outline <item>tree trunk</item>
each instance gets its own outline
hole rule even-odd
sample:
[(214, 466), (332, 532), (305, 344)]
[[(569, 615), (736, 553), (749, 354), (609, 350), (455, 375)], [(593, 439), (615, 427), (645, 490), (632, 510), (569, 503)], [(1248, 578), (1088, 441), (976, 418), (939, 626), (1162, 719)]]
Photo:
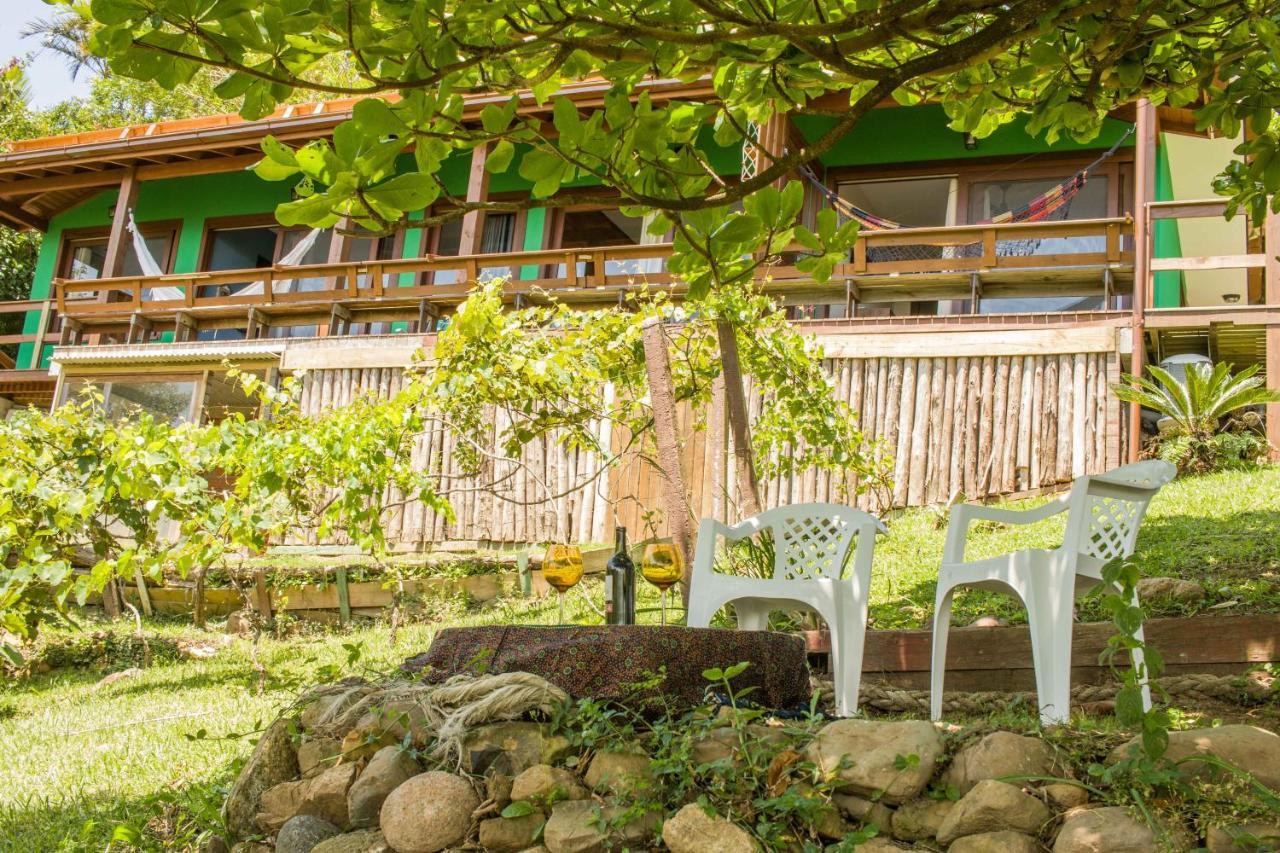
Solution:
[(680, 459), (676, 419), (674, 391), (667, 345), (659, 317), (647, 319), (642, 327), (647, 371), (654, 422), (658, 461), (664, 475), (663, 496), (664, 511), (672, 538), (684, 558), (684, 576), (682, 582), (682, 597), (687, 609), (692, 555), (692, 541), (689, 524), (689, 512), (686, 502), (687, 492)]
[(725, 383), (725, 397), (728, 422), (733, 445), (734, 467), (739, 489), (739, 509), (743, 517), (758, 515), (762, 507), (756, 475), (750, 435), (750, 425), (735, 330), (729, 321), (719, 320), (716, 327), (722, 363), (722, 373)]

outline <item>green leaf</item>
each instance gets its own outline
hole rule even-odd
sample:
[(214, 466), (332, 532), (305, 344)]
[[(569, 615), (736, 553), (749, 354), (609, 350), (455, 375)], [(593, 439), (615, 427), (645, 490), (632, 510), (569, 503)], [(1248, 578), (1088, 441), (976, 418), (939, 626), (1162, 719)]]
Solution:
[(379, 98), (368, 98), (358, 102), (353, 109), (353, 122), (365, 133), (380, 137), (405, 134), (409, 128), (395, 113), (391, 106)]
[(329, 199), (323, 194), (318, 194), (279, 205), (276, 210), (276, 216), (280, 223), (287, 226), (296, 225), (309, 225), (313, 227), (329, 227), (340, 218), (332, 212)]
[(493, 146), (485, 161), (485, 168), (491, 174), (501, 174), (507, 170), (513, 158), (515, 151), (514, 144), (507, 140), (501, 140)]
[(439, 194), (439, 186), (431, 176), (418, 173), (408, 173), (393, 178), (378, 186), (364, 190), (364, 195), (368, 200), (402, 211), (411, 211), (423, 209), (435, 201)]
[(535, 813), (536, 809), (531, 803), (526, 800), (520, 800), (509, 803), (500, 813), (501, 817), (506, 818), (517, 818), (527, 816)]
[(739, 214), (730, 217), (712, 232), (711, 239), (722, 244), (741, 244), (758, 242), (761, 236), (762, 228), (761, 220), (757, 217), (749, 214)]

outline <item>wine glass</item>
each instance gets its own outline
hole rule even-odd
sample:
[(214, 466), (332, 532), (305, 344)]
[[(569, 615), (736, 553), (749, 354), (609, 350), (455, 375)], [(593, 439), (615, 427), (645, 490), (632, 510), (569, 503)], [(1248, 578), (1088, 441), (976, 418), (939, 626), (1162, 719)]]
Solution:
[(661, 625), (666, 626), (667, 590), (673, 585), (683, 578), (683, 558), (679, 549), (672, 543), (650, 543), (644, 547), (641, 559), (641, 572), (644, 578), (660, 589), (661, 606)]
[(564, 613), (564, 593), (580, 582), (583, 572), (583, 560), (581, 550), (577, 546), (564, 544), (551, 544), (547, 548), (543, 561), (543, 576), (548, 583), (557, 590), (559, 601), (559, 624), (565, 624)]

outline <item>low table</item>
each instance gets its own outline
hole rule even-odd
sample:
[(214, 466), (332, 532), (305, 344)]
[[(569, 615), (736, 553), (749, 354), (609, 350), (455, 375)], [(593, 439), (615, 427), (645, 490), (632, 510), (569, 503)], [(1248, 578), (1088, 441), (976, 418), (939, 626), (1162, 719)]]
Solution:
[[(633, 707), (645, 705), (660, 694), (671, 704), (685, 708), (701, 704), (711, 683), (701, 675), (705, 669), (726, 668), (744, 660), (752, 664), (732, 681), (736, 694), (754, 687), (744, 698), (765, 708), (784, 709), (807, 704), (811, 692), (803, 638), (778, 632), (655, 626), (494, 626), (446, 629), (437, 634), (428, 652), (407, 659), (401, 668), (429, 683), (439, 683), (456, 674), (529, 672), (547, 679), (575, 698), (589, 697), (602, 701), (624, 702)], [(659, 688), (637, 692), (633, 685), (665, 667), (666, 679)], [(722, 693), (723, 684), (713, 688)]]

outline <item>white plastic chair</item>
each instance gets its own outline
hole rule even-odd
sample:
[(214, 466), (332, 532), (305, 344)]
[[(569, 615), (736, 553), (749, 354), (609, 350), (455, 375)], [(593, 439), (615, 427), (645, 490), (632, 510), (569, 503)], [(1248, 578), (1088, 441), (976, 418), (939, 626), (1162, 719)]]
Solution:
[[(838, 714), (849, 715), (856, 711), (866, 625), (871, 569), (875, 535), (886, 530), (876, 517), (855, 508), (831, 504), (809, 503), (771, 509), (731, 527), (710, 518), (701, 520), (692, 572), (687, 625), (706, 628), (717, 611), (727, 604), (733, 603), (741, 630), (765, 630), (770, 611), (801, 606), (821, 615), (831, 634), (831, 657)], [(764, 530), (771, 530), (775, 553), (773, 578), (764, 579), (727, 575), (713, 570), (717, 534), (731, 541), (745, 540)], [(841, 579), (842, 567), (855, 536), (857, 543), (850, 579)]]
[[(936, 595), (931, 678), (931, 717), (941, 719), (943, 685), (952, 597), (957, 586), (986, 588), (1017, 595), (1027, 607), (1041, 720), (1046, 724), (1064, 722), (1069, 718), (1073, 610), (1075, 597), (1102, 582), (1101, 568), (1109, 561), (1133, 555), (1139, 527), (1152, 497), (1177, 474), (1174, 465), (1153, 459), (1121, 467), (1104, 474), (1077, 478), (1068, 494), (1033, 510), (1017, 511), (970, 504), (956, 505), (951, 513)], [(1063, 544), (1054, 550), (1030, 549), (969, 563), (963, 559), (969, 523), (978, 518), (1009, 524), (1027, 524), (1043, 520), (1067, 510), (1068, 516)], [(1150, 708), (1149, 687), (1143, 682), (1144, 706)], [(1134, 651), (1135, 663), (1142, 664), (1141, 650)]]

